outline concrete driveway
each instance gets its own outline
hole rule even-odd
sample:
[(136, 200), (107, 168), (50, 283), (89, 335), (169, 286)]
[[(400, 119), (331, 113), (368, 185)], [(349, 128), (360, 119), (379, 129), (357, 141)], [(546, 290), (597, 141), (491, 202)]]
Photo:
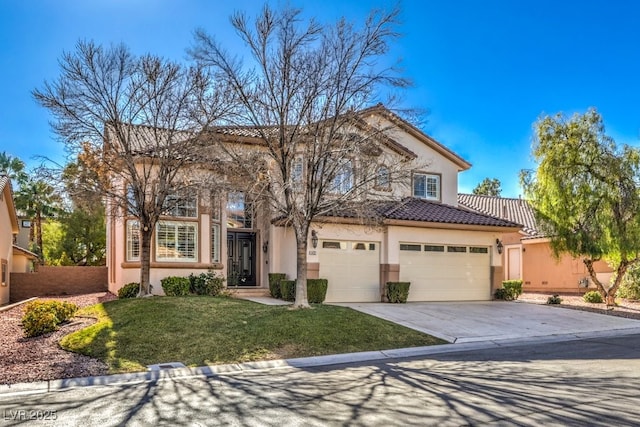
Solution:
[(376, 303), (341, 303), (336, 305), (344, 306), (418, 330), (454, 343), (518, 339), (536, 337), (543, 337), (603, 332), (627, 333), (640, 332), (640, 321), (630, 319), (550, 306), (518, 302), (490, 301), (492, 302), (442, 302), (394, 304)]

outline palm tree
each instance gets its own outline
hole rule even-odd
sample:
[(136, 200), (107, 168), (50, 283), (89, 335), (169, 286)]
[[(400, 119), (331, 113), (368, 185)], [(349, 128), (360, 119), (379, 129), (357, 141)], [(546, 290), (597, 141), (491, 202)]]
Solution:
[(21, 159), (12, 156), (3, 151), (4, 152), (0, 152), (0, 173), (5, 172), (13, 182), (15, 188), (23, 182), (27, 180), (28, 176), (25, 171), (25, 163)]
[(36, 245), (35, 252), (42, 258), (43, 239), (42, 238), (42, 219), (54, 217), (61, 210), (61, 198), (56, 192), (53, 186), (42, 180), (26, 179), (20, 186), (15, 198), (16, 207), (21, 210), (32, 219), (32, 232), (36, 238)]

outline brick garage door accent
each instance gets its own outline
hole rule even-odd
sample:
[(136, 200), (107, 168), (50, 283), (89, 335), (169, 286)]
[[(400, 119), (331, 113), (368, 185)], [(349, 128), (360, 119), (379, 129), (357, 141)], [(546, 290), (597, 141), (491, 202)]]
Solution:
[(39, 266), (37, 272), (31, 273), (11, 273), (10, 280), (10, 301), (15, 302), (36, 296), (57, 296), (104, 292), (108, 290), (107, 277), (107, 267), (81, 267), (69, 266), (61, 267)]

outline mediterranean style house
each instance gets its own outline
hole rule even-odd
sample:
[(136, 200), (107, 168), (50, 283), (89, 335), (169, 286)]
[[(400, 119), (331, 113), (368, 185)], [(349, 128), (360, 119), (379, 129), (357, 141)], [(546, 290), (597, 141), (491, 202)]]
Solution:
[[(549, 238), (538, 231), (533, 209), (527, 201), (519, 198), (507, 198), (468, 194), (458, 194), (458, 201), (459, 205), (471, 211), (488, 215), (518, 223), (523, 225), (522, 229), (516, 232), (505, 233), (500, 238), (503, 246), (502, 257), (502, 263), (504, 267), (504, 279), (523, 279), (523, 291), (536, 292), (559, 293), (583, 293), (597, 288), (589, 278), (589, 274), (583, 262), (566, 254), (557, 258), (553, 256)], [(610, 267), (603, 261), (599, 261), (593, 264), (599, 280), (603, 283), (608, 283), (613, 273)]]
[[(370, 126), (383, 130), (387, 142), (383, 149), (386, 156), (410, 156), (410, 182), (400, 187), (386, 175), (384, 164), (379, 165), (376, 189), (392, 195), (376, 205), (377, 223), (371, 224), (347, 213), (324, 216), (312, 224), (307, 246), (308, 278), (326, 278), (329, 282), (326, 302), (380, 302), (386, 281), (411, 281), (409, 301), (445, 301), (490, 300), (494, 289), (503, 279), (502, 260), (495, 243), (506, 233), (516, 233), (520, 228), (519, 223), (458, 207), (458, 174), (471, 166), (468, 162), (383, 106), (379, 105), (359, 112), (360, 117)], [(154, 293), (161, 294), (160, 279), (169, 276), (187, 276), (213, 269), (226, 277), (228, 288), (268, 290), (268, 273), (286, 273), (290, 279), (296, 276), (296, 245), (293, 230), (273, 216), (265, 206), (252, 202), (251, 195), (231, 189), (224, 192), (201, 188), (193, 194), (176, 196), (171, 207), (158, 223), (152, 240), (150, 277)], [(136, 217), (109, 216), (107, 226), (109, 290), (115, 292), (126, 283), (139, 281), (140, 273), (140, 251), (139, 226)], [(259, 146), (258, 139), (246, 128), (218, 130), (233, 143)], [(340, 185), (350, 186), (357, 175), (358, 159), (353, 160), (341, 178)]]

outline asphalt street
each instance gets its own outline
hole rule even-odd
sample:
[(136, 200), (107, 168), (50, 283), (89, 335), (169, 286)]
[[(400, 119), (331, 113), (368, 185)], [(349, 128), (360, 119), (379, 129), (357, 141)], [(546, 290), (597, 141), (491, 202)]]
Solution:
[(218, 375), (104, 386), (82, 387), (41, 394), (0, 396), (0, 425), (56, 425), (75, 426), (150, 425), (313, 426), (336, 425), (362, 426), (425, 425), (451, 426), (470, 425), (561, 425), (610, 426), (640, 425), (640, 334), (554, 342), (534, 342), (527, 344), (460, 351), (417, 357), (305, 368), (289, 367)]

